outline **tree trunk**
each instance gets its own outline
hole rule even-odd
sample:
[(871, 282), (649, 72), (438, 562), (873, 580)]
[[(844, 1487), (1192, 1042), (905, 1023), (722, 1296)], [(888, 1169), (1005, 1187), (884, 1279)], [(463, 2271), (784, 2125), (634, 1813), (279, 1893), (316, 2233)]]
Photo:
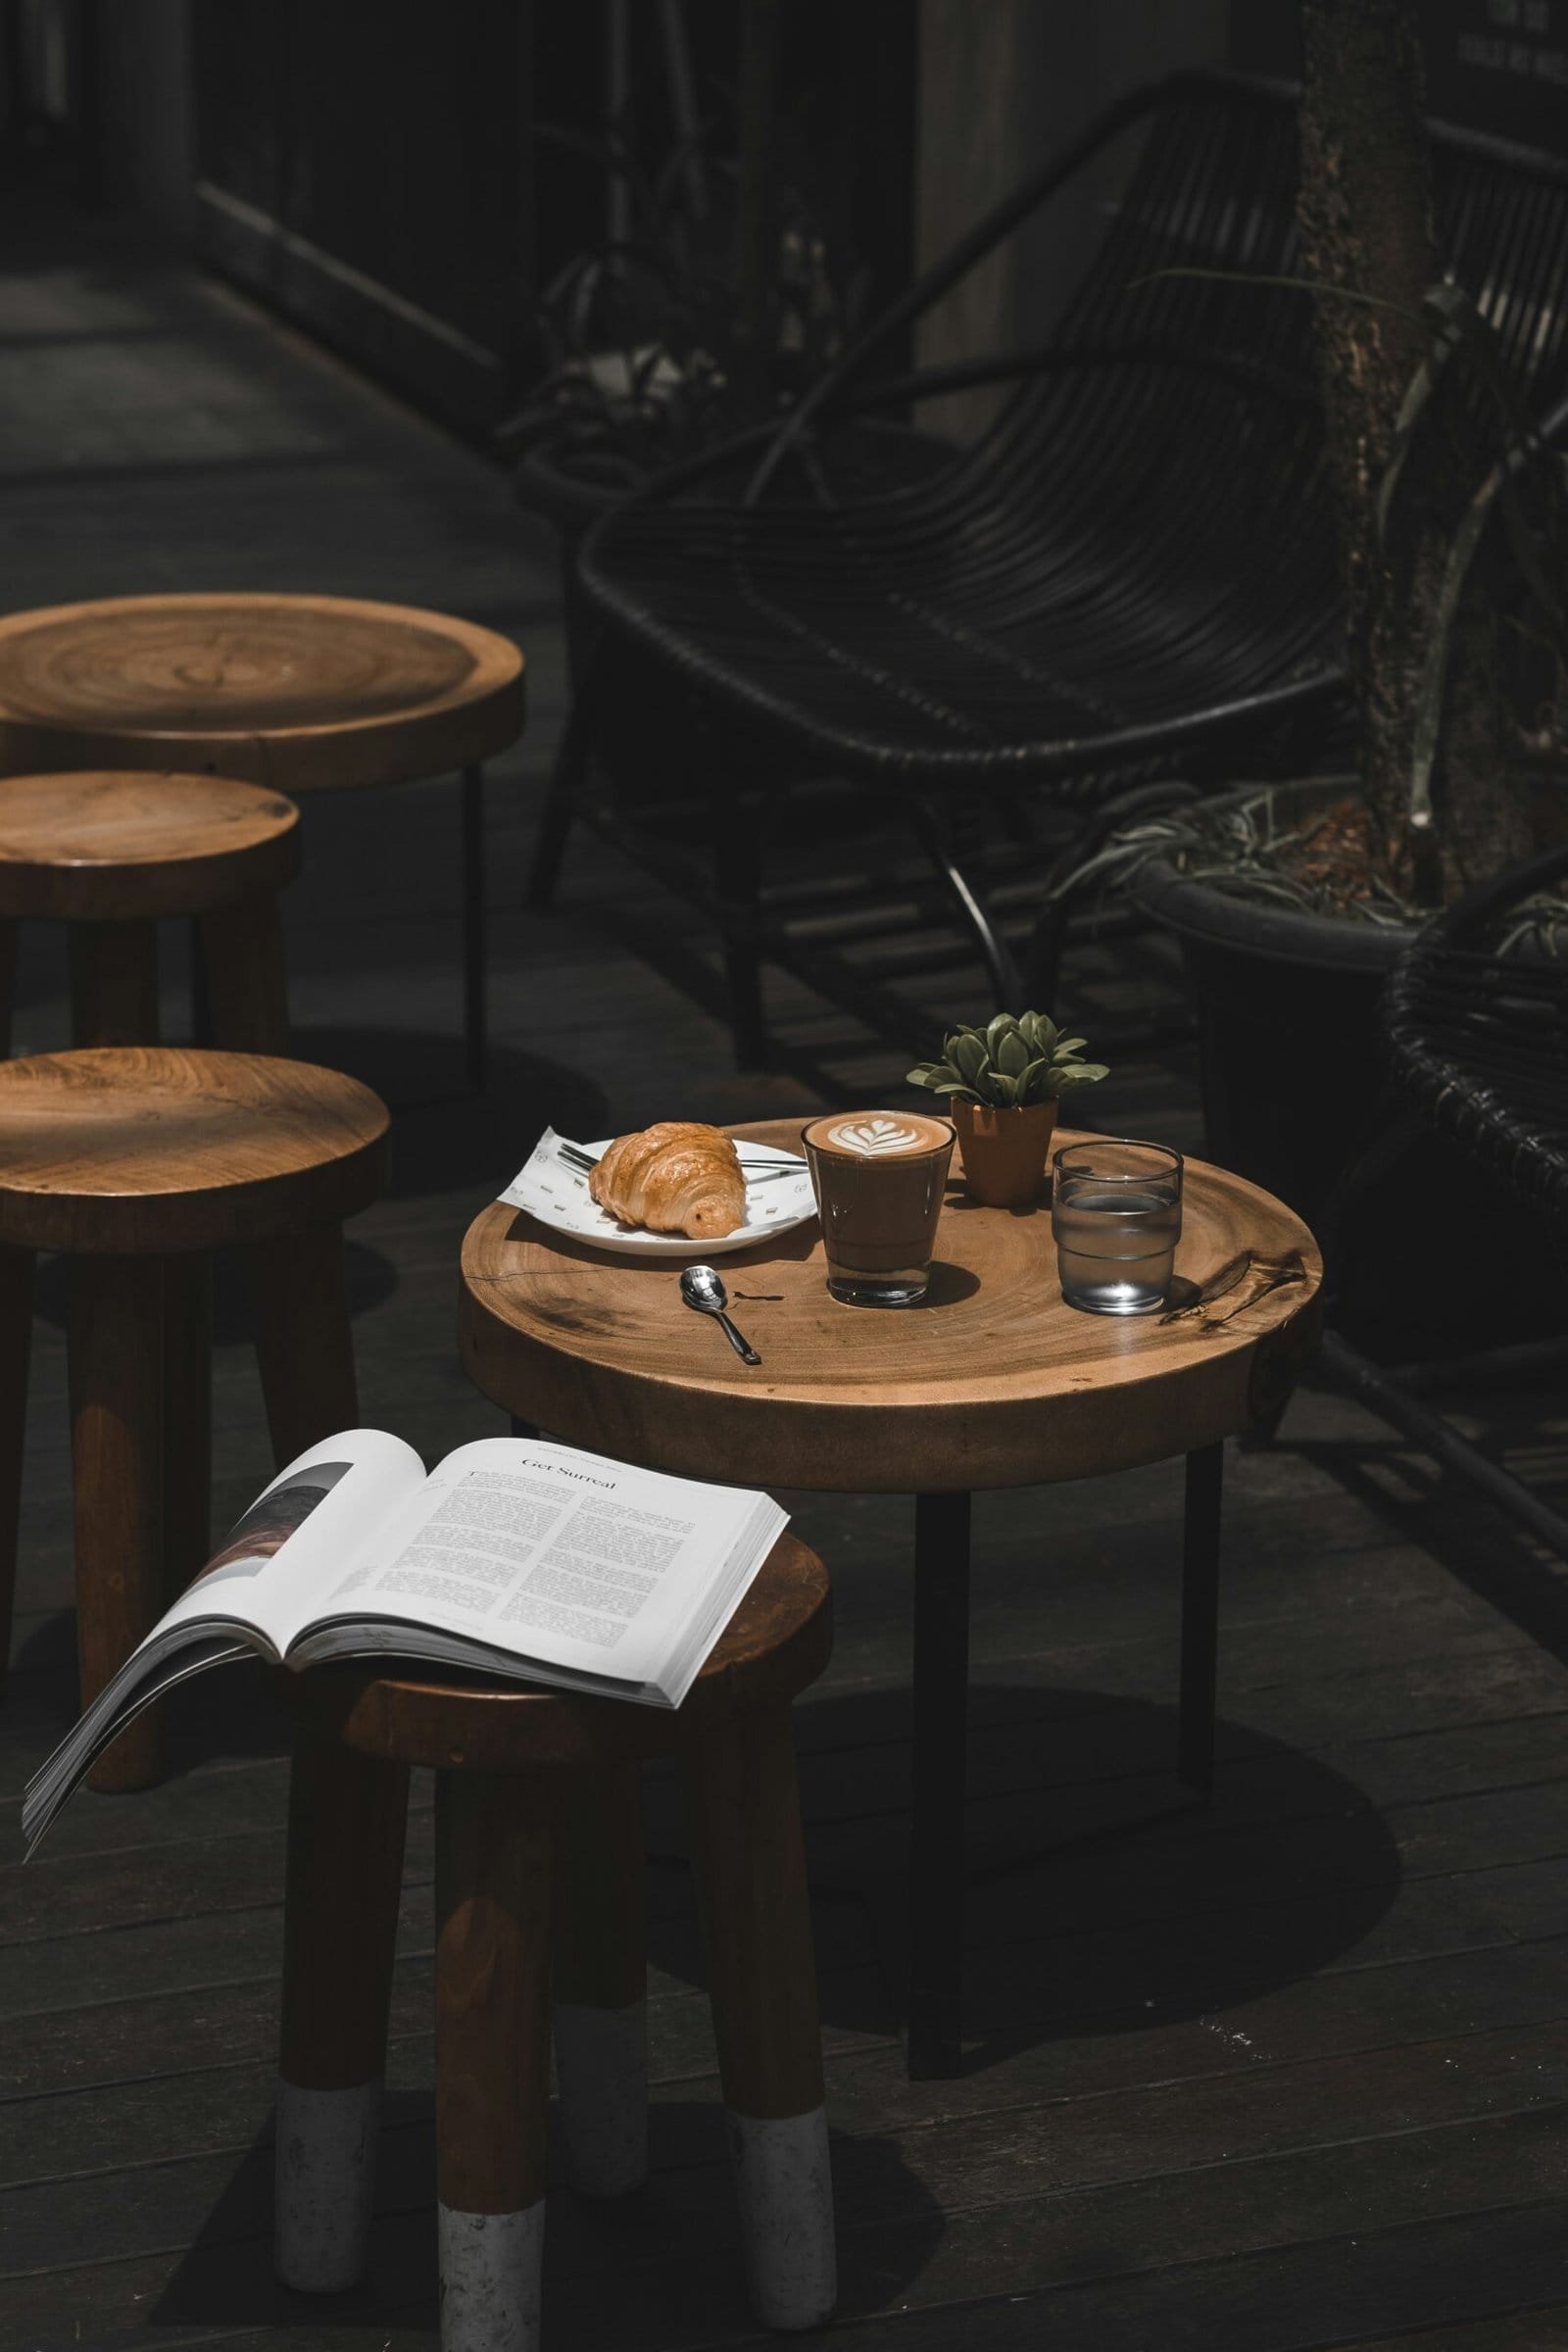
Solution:
[(1496, 678), (1496, 645), (1482, 557), (1470, 581), (1472, 610), (1455, 633), (1446, 727), (1434, 788), (1435, 824), (1425, 835), (1411, 825), (1409, 808), (1417, 691), (1446, 558), (1460, 514), (1498, 450), (1478, 445), (1471, 413), (1459, 397), (1434, 400), (1405, 462), (1386, 539), (1380, 544), (1375, 509), (1400, 403), (1431, 342), (1419, 304), (1442, 273), (1435, 233), (1416, 0), (1301, 0), (1303, 58), (1298, 213), (1304, 272), (1319, 285), (1396, 308), (1320, 295), (1315, 318), (1331, 480), (1337, 507), (1351, 679), (1358, 712), (1362, 780), (1385, 859), (1396, 877), (1433, 901), (1456, 889), (1527, 849), (1521, 796), (1511, 789), (1506, 710)]

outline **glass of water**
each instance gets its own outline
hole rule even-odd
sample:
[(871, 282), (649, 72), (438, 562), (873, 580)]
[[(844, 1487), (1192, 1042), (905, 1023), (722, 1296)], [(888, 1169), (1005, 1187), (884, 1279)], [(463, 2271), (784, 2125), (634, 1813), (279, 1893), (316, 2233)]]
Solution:
[(1172, 1280), (1175, 1248), (1181, 1232), (1183, 1161), (1179, 1153), (1162, 1146), (1107, 1137), (1060, 1150), (1054, 1161), (1053, 1219), (1062, 1296), (1067, 1304), (1089, 1312), (1117, 1315), (1147, 1314), (1164, 1305)]

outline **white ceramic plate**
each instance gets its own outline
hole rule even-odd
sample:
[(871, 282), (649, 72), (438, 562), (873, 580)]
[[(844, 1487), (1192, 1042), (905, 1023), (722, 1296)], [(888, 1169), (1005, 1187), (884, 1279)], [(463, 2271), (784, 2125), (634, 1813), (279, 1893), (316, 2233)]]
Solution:
[[(564, 1162), (558, 1153), (562, 1139), (548, 1128), (522, 1171), (499, 1197), (502, 1202), (523, 1209), (551, 1230), (618, 1255), (702, 1261), (747, 1249), (797, 1229), (817, 1214), (809, 1176), (803, 1164), (798, 1175), (748, 1182), (746, 1223), (730, 1235), (702, 1241), (623, 1227), (592, 1201), (586, 1174)], [(749, 1141), (739, 1147), (749, 1158), (787, 1162), (800, 1155)], [(613, 1139), (604, 1139), (579, 1147), (598, 1156)]]

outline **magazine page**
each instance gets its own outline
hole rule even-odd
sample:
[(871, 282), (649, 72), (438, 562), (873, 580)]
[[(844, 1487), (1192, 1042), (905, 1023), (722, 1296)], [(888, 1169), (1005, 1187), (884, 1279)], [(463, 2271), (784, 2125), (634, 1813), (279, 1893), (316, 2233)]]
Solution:
[(423, 1482), (422, 1462), (410, 1446), (383, 1432), (351, 1431), (308, 1449), (281, 1471), (228, 1533), (205, 1569), (137, 1647), (29, 1782), (23, 1818), (30, 1849), (80, 1778), (122, 1727), (164, 1691), (196, 1672), (257, 1650), (283, 1654), (295, 1630), (366, 1538)]
[(498, 1439), (469, 1444), (447, 1457), (408, 1506), (385, 1521), (333, 1590), (315, 1623), (391, 1616), (425, 1623), (498, 1647), (630, 1682), (656, 1682), (765, 1498), (748, 1491), (708, 1486), (632, 1468), (544, 1441)]
[(363, 1429), (337, 1435), (306, 1450), (280, 1472), (227, 1533), (207, 1565), (161, 1621), (159, 1633), (196, 1620), (232, 1619), (256, 1626), (279, 1655), (341, 1580), (344, 1566), (392, 1512), (399, 1511), (425, 1481), (422, 1460), (407, 1443), (382, 1431)]

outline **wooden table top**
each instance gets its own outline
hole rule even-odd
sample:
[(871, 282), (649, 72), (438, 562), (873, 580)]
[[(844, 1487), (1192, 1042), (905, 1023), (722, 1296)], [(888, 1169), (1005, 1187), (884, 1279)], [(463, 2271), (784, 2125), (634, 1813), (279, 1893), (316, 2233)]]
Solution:
[[(1050, 1483), (1167, 1457), (1241, 1431), (1283, 1395), (1315, 1343), (1321, 1259), (1308, 1229), (1280, 1201), (1237, 1176), (1189, 1157), (1177, 1279), (1200, 1286), (1244, 1249), (1276, 1260), (1299, 1251), (1306, 1279), (1259, 1297), (1252, 1277), (1212, 1306), (1175, 1319), (1096, 1317), (1063, 1304), (1048, 1207), (1017, 1213), (975, 1207), (954, 1182), (942, 1214), (928, 1300), (909, 1309), (842, 1306), (828, 1295), (817, 1224), (720, 1261), (736, 1320), (763, 1358), (755, 1370), (741, 1365), (714, 1325), (681, 1304), (677, 1263), (615, 1258), (554, 1235), (526, 1215), (496, 1202), (475, 1218), (464, 1247), (459, 1338), (468, 1374), (494, 1402), (565, 1442), (676, 1473), (749, 1485), (914, 1493)], [(731, 1129), (737, 1136), (798, 1149), (802, 1121), (773, 1121)]]
[(399, 606), (314, 595), (201, 593), (101, 600), (0, 617), (0, 762), (6, 769), (128, 766), (202, 768), (290, 792), (343, 789), (429, 776), (492, 757), (521, 735), (525, 710), (522, 655), (505, 636), (451, 616)]

